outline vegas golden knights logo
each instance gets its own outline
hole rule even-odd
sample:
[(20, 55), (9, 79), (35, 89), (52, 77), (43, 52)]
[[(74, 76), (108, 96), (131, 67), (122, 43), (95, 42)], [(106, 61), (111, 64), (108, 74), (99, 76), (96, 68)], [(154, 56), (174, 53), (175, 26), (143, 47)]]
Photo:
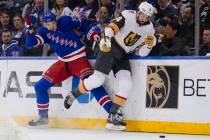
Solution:
[(135, 33), (131, 31), (126, 37), (125, 36), (124, 42), (126, 46), (132, 46), (138, 41), (141, 36), (136, 33)]
[(159, 65), (161, 66), (148, 66), (147, 69), (147, 84), (146, 107), (149, 108), (177, 108), (178, 106), (178, 83), (179, 71), (179, 67), (177, 66), (163, 66)]

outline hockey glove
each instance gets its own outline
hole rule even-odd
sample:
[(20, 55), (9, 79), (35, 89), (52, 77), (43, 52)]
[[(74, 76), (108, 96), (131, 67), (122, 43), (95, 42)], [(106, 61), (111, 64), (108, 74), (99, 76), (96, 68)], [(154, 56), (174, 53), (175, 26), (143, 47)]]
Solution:
[(105, 36), (105, 38), (102, 38), (99, 45), (100, 46), (100, 50), (103, 52), (108, 53), (106, 52), (110, 52), (111, 48), (111, 39), (110, 38)]
[(87, 39), (91, 41), (91, 42), (96, 41), (100, 41), (101, 29), (97, 26), (93, 26), (89, 31), (87, 35)]
[(149, 35), (145, 37), (144, 40), (145, 44), (147, 48), (151, 49), (156, 45), (157, 41), (155, 36), (153, 35)]
[(27, 30), (32, 30), (35, 25), (37, 24), (37, 20), (35, 16), (31, 15), (27, 16), (26, 17), (25, 22), (25, 26)]
[(77, 6), (78, 7), (75, 7), (71, 15), (74, 17), (75, 17), (81, 20), (82, 18), (82, 12), (81, 8)]

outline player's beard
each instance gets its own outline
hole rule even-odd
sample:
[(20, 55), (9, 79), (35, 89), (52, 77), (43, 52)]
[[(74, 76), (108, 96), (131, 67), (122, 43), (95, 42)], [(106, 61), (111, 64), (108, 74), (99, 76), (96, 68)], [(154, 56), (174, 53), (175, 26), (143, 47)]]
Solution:
[(148, 20), (149, 21), (145, 21), (139, 20), (140, 13), (137, 13), (136, 17), (136, 21), (139, 25), (140, 26), (145, 25), (151, 22)]

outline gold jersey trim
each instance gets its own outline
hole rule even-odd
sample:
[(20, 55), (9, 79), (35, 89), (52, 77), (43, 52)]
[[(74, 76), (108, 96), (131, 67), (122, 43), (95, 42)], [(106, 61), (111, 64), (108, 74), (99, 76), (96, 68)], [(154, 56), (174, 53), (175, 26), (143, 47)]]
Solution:
[(114, 23), (111, 23), (107, 26), (114, 30), (114, 32), (116, 35), (119, 31), (120, 30), (118, 26)]

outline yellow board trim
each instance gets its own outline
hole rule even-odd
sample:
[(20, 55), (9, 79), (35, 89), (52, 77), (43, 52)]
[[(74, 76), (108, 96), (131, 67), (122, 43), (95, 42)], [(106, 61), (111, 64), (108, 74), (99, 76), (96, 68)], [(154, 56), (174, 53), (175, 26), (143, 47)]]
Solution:
[[(174, 122), (170, 122), (150, 121), (142, 121), (132, 120), (128, 120), (126, 121), (127, 125), (127, 129), (126, 131), (148, 132), (167, 133), (186, 134), (208, 135), (210, 135), (210, 124), (206, 123), (198, 123)], [(63, 128), (73, 128), (92, 129), (103, 129), (106, 123), (106, 119), (98, 119), (72, 118), (50, 118), (50, 127)], [(35, 118), (33, 117), (14, 117), (15, 121), (20, 125), (22, 126), (26, 126), (28, 122), (29, 121)]]

